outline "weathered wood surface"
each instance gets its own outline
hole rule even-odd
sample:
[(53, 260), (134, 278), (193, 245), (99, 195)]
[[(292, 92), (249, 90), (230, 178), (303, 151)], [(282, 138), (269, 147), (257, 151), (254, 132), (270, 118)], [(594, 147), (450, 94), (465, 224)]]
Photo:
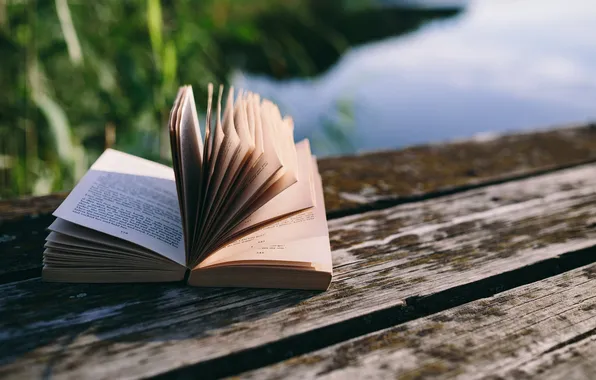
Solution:
[(452, 378), (471, 379), (596, 379), (596, 369), (596, 265), (592, 264), (549, 278), (429, 316), (370, 334), (264, 368), (243, 374), (241, 377), (249, 379), (307, 379), (317, 377), (322, 379), (375, 378), (416, 379), (429, 378), (448, 379)]
[(596, 159), (596, 124), (586, 126), (509, 135), (482, 140), (477, 139), (453, 143), (413, 147), (398, 151), (381, 152), (331, 159), (322, 159), (319, 164), (325, 187), (325, 200), (328, 212), (332, 215), (345, 215), (349, 212), (384, 206), (393, 202), (423, 198), (431, 194), (443, 194), (455, 190), (532, 174)]
[[(590, 124), (579, 126), (518, 134), (505, 135), (485, 140), (473, 140), (443, 144), (412, 147), (397, 151), (378, 152), (346, 157), (319, 159), (319, 166), (325, 187), (325, 200), (328, 213), (332, 216), (341, 215), (358, 210), (365, 206), (425, 196), (436, 193), (449, 192), (455, 189), (510, 179), (596, 160), (596, 125)], [(0, 222), (35, 215), (41, 215), (53, 212), (68, 193), (61, 193), (42, 197), (29, 197), (21, 199), (0, 201)]]
[[(522, 180), (506, 183), (330, 221), (335, 277), (329, 292), (321, 292), (232, 289), (196, 289), (179, 285), (91, 285), (45, 284), (36, 279), (5, 284), (0, 289), (0, 376), (19, 378), (52, 374), (59, 378), (87, 376), (102, 378), (148, 376), (166, 372), (192, 376), (231, 374), (284, 359), (394, 324), (408, 315), (407, 299), (445, 292), (555, 257), (596, 246), (596, 163)], [(587, 250), (573, 256), (574, 264), (596, 261), (594, 251)], [(528, 279), (509, 277), (510, 286)]]
[(64, 199), (68, 193), (66, 192), (61, 192), (44, 196), (34, 197), (26, 197), (15, 199), (4, 200), (0, 201), (0, 223), (15, 219), (26, 218), (35, 218), (41, 215), (52, 213)]
[[(358, 156), (321, 159), (319, 163), (324, 185), (326, 205), (329, 218), (351, 213), (361, 208), (372, 208), (390, 205), (394, 202), (414, 200), (490, 183), (526, 176), (596, 159), (596, 128), (592, 125), (580, 127), (502, 136), (486, 141), (471, 141), (448, 144), (414, 147), (399, 151), (371, 153)], [(0, 283), (39, 276), (42, 250), (46, 228), (53, 220), (49, 215), (62, 201), (67, 193), (60, 193), (47, 196), (0, 201)]]

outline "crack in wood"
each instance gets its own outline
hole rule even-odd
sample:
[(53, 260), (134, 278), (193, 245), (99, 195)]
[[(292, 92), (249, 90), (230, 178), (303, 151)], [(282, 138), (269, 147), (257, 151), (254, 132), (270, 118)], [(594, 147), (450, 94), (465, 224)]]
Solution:
[(584, 340), (596, 334), (596, 328), (590, 330), (573, 337), (563, 342), (557, 344), (541, 353), (540, 356), (548, 354), (566, 347)]
[[(431, 315), (474, 301), (489, 297), (525, 285), (567, 272), (592, 263), (596, 263), (596, 246), (567, 253), (533, 264), (439, 292), (427, 296), (407, 298), (405, 304), (391, 307), (286, 338), (264, 345), (248, 349), (226, 356), (179, 368), (166, 372), (155, 377), (160, 379), (175, 378), (179, 379), (194, 378), (200, 375), (202, 379), (234, 376), (244, 372), (267, 366), (324, 348), (345, 341)], [(596, 331), (588, 333), (577, 336), (579, 340), (587, 338)], [(544, 353), (561, 348), (557, 345)], [(567, 344), (575, 343), (574, 337)]]
[[(596, 306), (594, 292), (596, 281), (587, 274), (596, 265), (591, 264), (489, 297), (474, 301), (422, 318), (359, 337), (269, 366), (242, 373), (240, 377), (248, 379), (322, 378), (340, 379), (344, 378), (447, 379), (457, 378), (474, 379), (596, 379), (596, 367), (592, 359), (596, 351), (596, 340), (590, 332), (596, 329)], [(543, 352), (561, 342), (567, 342), (548, 354)]]

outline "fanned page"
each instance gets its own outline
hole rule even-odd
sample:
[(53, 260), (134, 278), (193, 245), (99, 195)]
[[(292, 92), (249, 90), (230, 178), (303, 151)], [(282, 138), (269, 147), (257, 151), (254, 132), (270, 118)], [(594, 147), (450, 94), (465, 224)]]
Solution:
[(306, 249), (297, 256), (282, 249), (268, 249), (263, 247), (272, 246), (300, 240), (313, 238), (319, 236), (328, 238), (328, 233), (323, 201), (322, 187), (318, 173), (312, 163), (312, 159), (309, 155), (306, 159), (309, 166), (305, 187), (300, 188), (304, 193), (298, 196), (308, 198), (308, 202), (313, 206), (302, 212), (299, 212), (263, 227), (230, 243), (209, 256), (198, 265), (195, 269), (207, 268), (215, 264), (230, 263), (250, 257), (255, 261), (276, 261), (278, 265), (283, 265), (285, 261), (292, 262), (303, 262), (307, 264), (317, 262), (319, 258), (326, 258), (318, 252), (310, 252)]
[[(288, 117), (283, 117), (275, 104), (249, 92), (235, 92), (231, 87), (227, 93), (225, 107), (222, 103), (223, 89), (219, 90), (215, 117), (211, 116), (213, 89), (209, 86), (205, 131), (207, 152), (202, 152), (203, 163), (192, 163), (202, 175), (200, 190), (188, 190), (189, 175), (193, 175), (193, 170), (176, 170), (178, 191), (181, 195), (183, 221), (197, 220), (194, 228), (185, 226), (187, 246), (187, 266), (194, 268), (189, 278), (189, 284), (203, 286), (283, 287), (313, 289), (326, 289), (331, 279), (332, 271), (329, 243), (320, 177), (307, 139), (295, 145), (293, 135), (293, 120)], [(185, 108), (195, 109), (191, 88), (185, 85), (179, 93), (171, 114), (172, 131), (180, 130)], [(173, 150), (179, 152), (179, 167), (184, 168), (184, 162), (190, 162), (188, 154), (196, 155), (192, 149), (182, 149), (186, 139), (179, 133), (172, 133)], [(197, 210), (190, 210), (188, 199), (194, 195), (200, 198), (194, 202), (199, 206)]]
[(204, 247), (206, 239), (216, 233), (220, 227), (222, 223), (218, 215), (221, 215), (222, 209), (225, 203), (233, 202), (233, 197), (231, 189), (241, 175), (244, 167), (249, 161), (251, 155), (254, 150), (254, 138), (249, 134), (247, 112), (245, 103), (241, 96), (234, 104), (233, 97), (233, 91), (231, 90), (226, 107), (229, 110), (224, 120), (224, 141), (229, 136), (234, 142), (234, 149), (229, 151), (229, 153), (225, 159), (225, 166), (219, 168), (223, 173), (217, 192), (213, 194), (210, 210), (202, 227), (202, 234), (205, 238), (202, 239), (200, 247)]
[(185, 264), (192, 255), (191, 249), (195, 236), (197, 222), (201, 215), (201, 204), (203, 173), (203, 143), (192, 89), (189, 85), (181, 88), (170, 116), (170, 136), (172, 143), (172, 153), (176, 177), (176, 182), (185, 246)]
[(182, 280), (188, 269), (192, 268), (188, 284), (202, 286), (233, 286), (326, 289), (332, 277), (331, 259), (320, 176), (307, 139), (294, 144), (292, 118), (283, 117), (275, 104), (250, 92), (219, 89), (215, 101), (213, 87), (209, 84), (203, 140), (193, 91), (189, 85), (180, 88), (170, 113), (168, 127), (172, 152), (172, 168), (110, 149), (104, 152), (56, 211), (44, 248), (42, 278), (49, 281), (86, 282), (145, 282)]
[[(293, 141), (293, 125), (290, 118), (282, 118), (278, 108), (272, 102), (260, 99), (258, 95), (248, 92), (235, 93), (233, 87), (228, 90), (226, 104), (222, 106), (223, 90), (220, 86), (216, 107), (216, 116), (211, 115), (213, 90), (210, 85), (207, 102), (208, 106), (205, 125), (205, 152), (199, 142), (200, 132), (197, 119), (193, 114), (196, 107), (192, 90), (189, 86), (183, 86), (179, 92), (170, 115), (170, 134), (178, 194), (186, 246), (186, 262), (188, 266), (194, 266), (226, 241), (257, 225), (312, 206), (312, 202), (290, 202), (292, 207), (267, 208), (267, 212), (259, 212), (272, 200), (297, 183), (299, 175), (296, 147)], [(258, 217), (245, 221), (256, 212)]]
[(309, 189), (315, 192), (315, 206), (266, 226), (231, 243), (212, 254), (191, 271), (188, 284), (198, 286), (228, 286), (315, 289), (324, 290), (329, 286), (332, 276), (332, 266), (328, 230), (326, 220), (321, 178), (314, 162), (310, 175)]

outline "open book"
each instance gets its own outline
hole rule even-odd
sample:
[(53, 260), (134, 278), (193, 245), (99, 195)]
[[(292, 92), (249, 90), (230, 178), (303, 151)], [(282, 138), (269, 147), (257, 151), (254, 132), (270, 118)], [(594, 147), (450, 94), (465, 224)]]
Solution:
[(180, 89), (170, 115), (169, 123), (173, 168), (110, 149), (104, 152), (54, 213), (57, 218), (50, 226), (43, 257), (42, 279), (49, 281), (78, 282), (158, 282), (187, 280), (189, 285), (313, 289), (327, 289), (332, 277), (332, 266), (321, 179), (307, 139), (294, 144), (292, 119), (282, 116), (273, 103), (250, 92), (241, 92), (235, 97), (231, 87), (222, 110), (223, 87), (219, 88), (217, 103), (213, 106), (213, 87), (209, 86), (204, 140), (200, 129), (192, 88), (186, 85)]

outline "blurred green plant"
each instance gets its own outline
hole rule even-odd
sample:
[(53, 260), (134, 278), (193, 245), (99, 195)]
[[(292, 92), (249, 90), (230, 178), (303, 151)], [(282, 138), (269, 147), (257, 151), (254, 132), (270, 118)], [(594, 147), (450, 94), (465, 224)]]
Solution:
[[(393, 13), (385, 9), (371, 13), (370, 0), (281, 0), (178, 0), (174, 2), (155, 0), (109, 0), (98, 2), (78, 0), (0, 0), (0, 185), (0, 198), (31, 194), (35, 195), (70, 189), (105, 148), (112, 146), (139, 156), (166, 163), (170, 161), (166, 124), (170, 105), (180, 84), (191, 84), (197, 93), (204, 92), (209, 82), (225, 83), (233, 68), (283, 77), (315, 75), (328, 68), (344, 50), (356, 43), (411, 30), (428, 18), (412, 13)], [(336, 124), (329, 123), (332, 139), (343, 137)], [(199, 107), (203, 107), (204, 97), (197, 97)]]

